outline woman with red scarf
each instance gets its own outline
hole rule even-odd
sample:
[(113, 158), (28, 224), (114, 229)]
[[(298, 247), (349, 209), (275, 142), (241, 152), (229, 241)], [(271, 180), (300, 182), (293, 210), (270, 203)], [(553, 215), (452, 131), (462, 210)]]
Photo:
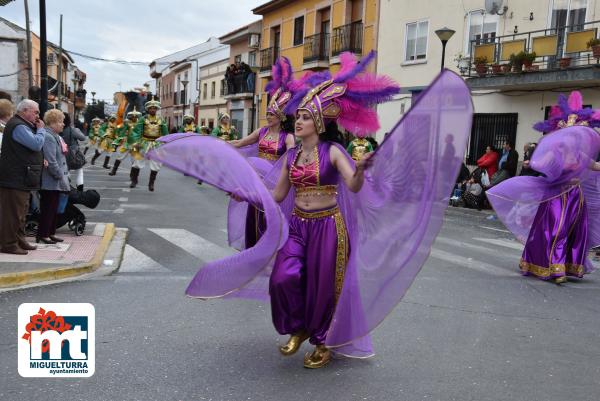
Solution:
[(493, 146), (487, 146), (486, 152), (482, 157), (477, 160), (477, 164), (481, 169), (485, 169), (487, 173), (490, 180), (498, 169), (498, 153), (494, 150)]

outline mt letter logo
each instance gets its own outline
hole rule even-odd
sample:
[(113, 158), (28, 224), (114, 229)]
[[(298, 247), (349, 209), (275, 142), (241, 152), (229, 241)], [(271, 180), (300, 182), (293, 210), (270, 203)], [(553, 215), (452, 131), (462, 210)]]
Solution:
[(86, 303), (24, 303), (19, 306), (18, 315), (18, 372), (23, 377), (89, 377), (94, 374), (95, 366), (95, 310), (92, 304)]

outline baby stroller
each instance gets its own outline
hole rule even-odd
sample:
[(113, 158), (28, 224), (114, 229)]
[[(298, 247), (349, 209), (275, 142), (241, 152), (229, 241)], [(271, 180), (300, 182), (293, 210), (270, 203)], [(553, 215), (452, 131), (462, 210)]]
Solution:
[[(71, 187), (71, 189), (65, 209), (63, 213), (57, 216), (57, 228), (67, 225), (78, 237), (84, 234), (86, 223), (86, 217), (76, 205), (80, 204), (92, 209), (96, 207), (100, 200), (100, 196), (98, 192), (94, 190), (79, 191), (75, 188)], [(37, 231), (39, 219), (39, 208), (35, 208), (26, 218), (25, 232), (29, 236), (33, 236), (37, 235)], [(34, 199), (38, 205), (40, 199)], [(32, 197), (37, 198), (37, 193)]]

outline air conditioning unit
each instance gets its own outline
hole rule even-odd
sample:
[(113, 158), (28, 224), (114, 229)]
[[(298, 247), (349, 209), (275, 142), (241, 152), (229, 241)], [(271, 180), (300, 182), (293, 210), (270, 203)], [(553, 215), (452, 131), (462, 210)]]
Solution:
[(50, 54), (47, 54), (47, 64), (50, 65), (55, 65), (56, 63), (56, 54), (52, 53), (48, 53)]
[(249, 38), (249, 47), (252, 48), (258, 48), (260, 45), (260, 35), (258, 34), (251, 34)]

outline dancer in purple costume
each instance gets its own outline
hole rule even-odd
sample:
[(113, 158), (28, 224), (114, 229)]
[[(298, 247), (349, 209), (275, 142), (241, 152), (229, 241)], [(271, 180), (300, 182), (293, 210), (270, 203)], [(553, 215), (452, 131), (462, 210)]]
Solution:
[[(293, 133), (293, 116), (287, 116), (283, 111), (284, 107), (294, 94), (296, 89), (300, 88), (300, 81), (294, 80), (292, 68), (289, 59), (281, 56), (272, 67), (272, 80), (266, 85), (265, 90), (271, 96), (266, 115), (267, 125), (258, 129), (243, 139), (229, 142), (236, 148), (241, 148), (242, 153), (248, 156), (253, 156), (268, 161), (272, 166), (288, 150), (295, 146), (295, 141)], [(248, 205), (245, 224), (245, 248), (249, 248), (255, 245), (266, 228), (264, 213), (254, 205)], [(230, 218), (234, 219), (238, 216), (232, 215)], [(254, 163), (255, 167), (259, 167)]]
[(328, 72), (314, 74), (306, 80), (306, 87), (291, 99), (286, 109), (298, 115), (297, 135), (303, 142), (289, 151), (262, 177), (244, 156), (229, 144), (214, 138), (183, 134), (171, 135), (149, 156), (167, 166), (201, 179), (252, 204), (261, 205), (267, 224), (261, 240), (254, 246), (227, 257), (204, 264), (185, 291), (188, 296), (198, 298), (248, 298), (271, 302), (273, 322), (279, 332), (292, 335), (289, 342), (279, 350), (290, 356), (308, 336), (316, 348), (305, 357), (304, 366), (311, 368), (323, 367), (334, 354), (363, 359), (373, 355), (370, 333), (385, 319), (407, 291), (429, 254), (433, 242), (442, 225), (444, 211), (462, 160), (471, 128), (472, 104), (469, 91), (461, 77), (446, 69), (437, 77), (367, 160), (361, 160), (357, 167), (342, 147), (328, 140), (328, 135), (336, 131), (335, 123), (356, 134), (376, 132), (380, 127), (373, 105), (390, 99), (400, 89), (392, 79), (363, 72), (376, 53), (371, 52), (359, 62), (350, 52), (340, 54), (340, 71), (332, 78)]
[(591, 128), (600, 126), (600, 113), (588, 108), (583, 108), (581, 94), (573, 91), (567, 100), (564, 94), (560, 96), (558, 105), (552, 107), (548, 120), (538, 123), (533, 127), (538, 131), (551, 132), (542, 138), (528, 166), (544, 175), (540, 177), (515, 177), (500, 184), (487, 192), (490, 201), (500, 218), (525, 246), (519, 265), (522, 275), (531, 275), (543, 280), (552, 280), (558, 284), (566, 282), (568, 275), (579, 278), (595, 269), (586, 257), (590, 248), (599, 244), (600, 237), (597, 229), (598, 219), (590, 219), (590, 213), (597, 218), (599, 202), (598, 183), (600, 164), (595, 161), (600, 150), (600, 135)]

